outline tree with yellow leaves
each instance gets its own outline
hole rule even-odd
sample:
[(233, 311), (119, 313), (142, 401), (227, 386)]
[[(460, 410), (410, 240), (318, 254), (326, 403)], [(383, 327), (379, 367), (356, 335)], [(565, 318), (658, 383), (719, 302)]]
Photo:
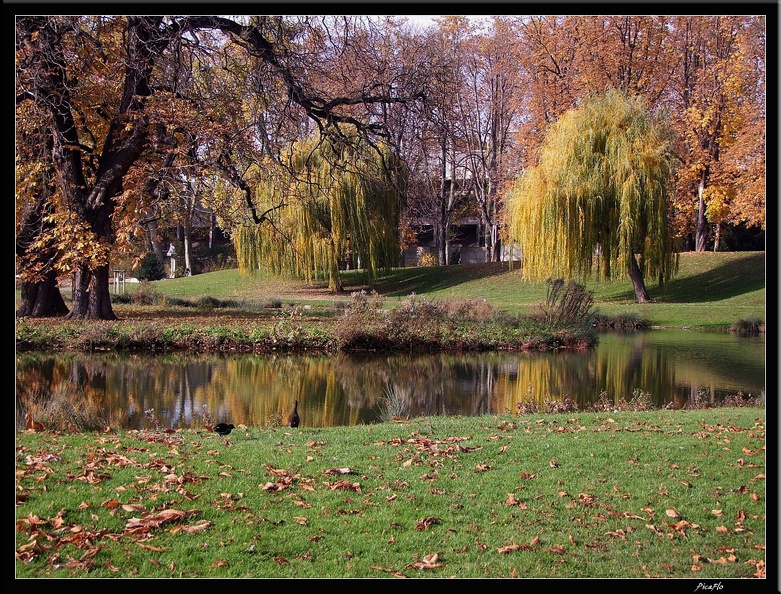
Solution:
[(539, 163), (518, 178), (508, 194), (509, 237), (521, 247), (523, 278), (531, 280), (562, 276), (589, 277), (595, 267), (599, 277), (608, 279), (627, 275), (631, 278), (638, 303), (650, 301), (643, 276), (654, 275), (662, 282), (669, 279), (677, 266), (677, 254), (668, 219), (670, 178), (676, 160), (673, 151), (673, 136), (664, 115), (649, 112), (641, 98), (631, 98), (618, 91), (611, 90), (604, 94), (591, 96), (582, 106), (567, 112), (554, 124), (543, 142)]

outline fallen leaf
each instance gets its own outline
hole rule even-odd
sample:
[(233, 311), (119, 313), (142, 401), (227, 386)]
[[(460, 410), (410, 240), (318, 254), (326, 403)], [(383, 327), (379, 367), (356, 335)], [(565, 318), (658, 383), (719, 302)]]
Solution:
[(352, 474), (356, 474), (353, 470), (347, 467), (343, 468), (334, 468), (324, 471), (324, 474), (330, 475), (337, 474), (341, 475)]
[(679, 518), (680, 516), (679, 512), (672, 508), (668, 509), (665, 512), (668, 517), (675, 518)]
[(416, 527), (417, 530), (427, 530), (431, 526), (440, 523), (440, 519), (435, 517), (425, 517), (418, 520)]

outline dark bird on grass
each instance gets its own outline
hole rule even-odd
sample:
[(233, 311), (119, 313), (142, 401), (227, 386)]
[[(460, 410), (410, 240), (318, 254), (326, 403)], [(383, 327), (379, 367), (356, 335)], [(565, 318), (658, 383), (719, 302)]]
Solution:
[(288, 420), (288, 424), (291, 428), (295, 428), (299, 426), (300, 420), (298, 412), (298, 400), (295, 400), (293, 410), (290, 415)]
[(224, 437), (230, 434), (235, 427), (233, 424), (219, 423), (213, 427), (213, 431)]
[(219, 423), (212, 428), (214, 432), (225, 438), (225, 445), (232, 445), (227, 437), (235, 427), (233, 424), (223, 423)]

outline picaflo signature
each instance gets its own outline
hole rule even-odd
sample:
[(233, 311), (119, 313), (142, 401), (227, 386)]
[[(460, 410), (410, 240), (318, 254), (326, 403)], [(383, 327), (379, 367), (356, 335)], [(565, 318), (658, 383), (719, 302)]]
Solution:
[(710, 584), (699, 582), (696, 588), (695, 587), (695, 592), (702, 590), (703, 591), (717, 591), (723, 589), (723, 586), (721, 582), (717, 582)]

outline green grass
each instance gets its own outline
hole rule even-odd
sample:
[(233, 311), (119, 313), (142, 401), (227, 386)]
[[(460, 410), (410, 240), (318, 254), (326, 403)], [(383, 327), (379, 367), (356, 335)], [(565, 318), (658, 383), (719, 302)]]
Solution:
[(206, 430), (58, 434), (23, 432), (16, 439), (16, 578), (200, 577), (333, 578), (423, 577), (502, 578), (694, 578), (698, 580), (764, 577), (766, 527), (765, 409), (746, 407), (677, 411), (496, 415), (477, 417), (423, 417), (404, 422), (321, 429), (268, 427), (238, 427), (230, 436), (231, 445)]
[[(546, 282), (523, 282), (520, 269), (509, 270), (506, 262), (440, 267), (419, 267), (395, 269), (380, 276), (370, 288), (364, 274), (358, 271), (344, 272), (345, 294), (333, 296), (323, 290), (325, 282), (309, 287), (298, 281), (273, 279), (260, 275), (240, 276), (237, 270), (226, 270), (190, 277), (158, 281), (152, 284), (161, 294), (193, 299), (206, 295), (221, 299), (232, 299), (247, 303), (280, 299), (284, 302), (309, 303), (315, 306), (328, 306), (340, 301), (346, 302), (352, 290), (373, 289), (385, 297), (388, 305), (402, 300), (412, 293), (434, 299), (461, 299), (484, 298), (495, 307), (513, 313), (528, 313), (546, 297)], [(666, 327), (725, 328), (741, 319), (754, 318), (765, 320), (766, 274), (764, 252), (687, 252), (680, 255), (680, 269), (675, 278), (663, 289), (653, 282), (646, 284), (653, 303), (636, 304), (631, 282), (626, 278), (601, 283), (592, 279), (577, 279), (594, 292), (595, 307), (605, 314), (633, 313), (657, 326)]]

